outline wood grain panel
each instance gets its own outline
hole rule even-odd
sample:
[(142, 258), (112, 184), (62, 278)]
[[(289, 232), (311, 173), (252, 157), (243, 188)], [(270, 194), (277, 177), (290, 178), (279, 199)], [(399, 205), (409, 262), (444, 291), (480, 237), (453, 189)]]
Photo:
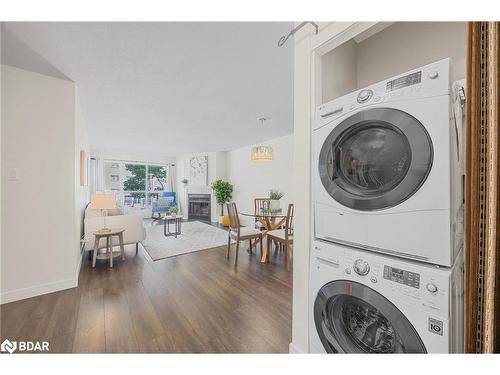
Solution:
[(500, 327), (500, 276), (499, 269), (500, 243), (498, 233), (500, 226), (499, 212), (500, 207), (499, 190), (500, 160), (499, 141), (499, 98), (500, 90), (498, 77), (499, 71), (499, 22), (470, 22), (468, 26), (468, 54), (466, 134), (467, 140), (466, 173), (465, 242), (466, 246), (465, 351), (471, 353), (490, 353), (499, 351)]

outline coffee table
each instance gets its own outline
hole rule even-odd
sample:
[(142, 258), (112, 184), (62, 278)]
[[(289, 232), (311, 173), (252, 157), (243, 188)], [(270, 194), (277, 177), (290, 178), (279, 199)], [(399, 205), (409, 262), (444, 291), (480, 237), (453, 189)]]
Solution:
[[(158, 220), (163, 220), (164, 228), (164, 235), (168, 237), (169, 236), (175, 236), (176, 239), (178, 237), (177, 236), (181, 234), (181, 225), (183, 217), (182, 215), (177, 215), (173, 216), (171, 215), (167, 215), (165, 216), (161, 216)], [(170, 230), (170, 223), (173, 222), (174, 224), (174, 230), (172, 233)]]

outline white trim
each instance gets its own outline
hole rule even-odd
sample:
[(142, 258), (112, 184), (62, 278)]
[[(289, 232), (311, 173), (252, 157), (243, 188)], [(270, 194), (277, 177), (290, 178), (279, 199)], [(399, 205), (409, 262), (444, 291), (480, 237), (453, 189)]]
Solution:
[(80, 254), (79, 261), (77, 265), (75, 274), (74, 278), (67, 279), (53, 282), (31, 287), (23, 288), (11, 291), (3, 292), (5, 293), (0, 294), (0, 305), (41, 295), (55, 292), (76, 287), (78, 287), (79, 274), (83, 260), (83, 256), (87, 253), (85, 251)]
[(333, 40), (337, 38), (345, 32), (360, 22), (329, 22), (322, 27), (319, 33), (310, 37), (310, 52), (315, 52), (321, 55), (326, 53), (332, 49), (328, 44)]
[(78, 279), (71, 278), (69, 279), (61, 280), (36, 286), (24, 288), (19, 289), (2, 293), (0, 297), (0, 304), (4, 304), (33, 297), (62, 290), (73, 288), (78, 286)]
[(76, 268), (75, 279), (76, 286), (78, 286), (79, 275), (83, 259), (83, 256), (88, 253), (84, 250), (80, 252), (80, 254), (79, 261)]
[(298, 253), (294, 259), (293, 278), (293, 303), (292, 332), (293, 342), (289, 347), (290, 353), (307, 353), (309, 349), (309, 304), (310, 284), (309, 263), (310, 247), (314, 234), (314, 219), (312, 207), (311, 180), (311, 123), (314, 118), (316, 105), (321, 104), (321, 57), (345, 42), (363, 33), (369, 33), (371, 28), (380, 29), (381, 25), (376, 22), (332, 22), (328, 23), (320, 23), (320, 29), (318, 35), (312, 35), (310, 28), (295, 34), (294, 77), (294, 181), (294, 200), (297, 210), (301, 210), (302, 215), (296, 219), (296, 226), (304, 229), (296, 232), (294, 240), (299, 248), (307, 249), (307, 251)]
[(292, 342), (289, 345), (289, 353), (292, 354), (304, 354), (308, 352), (306, 351), (304, 351), (298, 347)]
[[(310, 156), (311, 130), (310, 132), (311, 110), (314, 106), (311, 101), (313, 97), (312, 88), (313, 73), (311, 63), (311, 38), (306, 38), (295, 44), (294, 81), (294, 148), (293, 181), (294, 185), (293, 194), (293, 200), (300, 215), (296, 219), (296, 226), (304, 229), (294, 234), (294, 243), (297, 242), (297, 248), (310, 249), (310, 233), (308, 224), (311, 217), (310, 212), (311, 208), (310, 199), (310, 175), (311, 171)], [(308, 348), (308, 326), (309, 316), (308, 311), (309, 305), (308, 300), (309, 290), (309, 251), (298, 252), (294, 258), (293, 277), (292, 340), (293, 344), (290, 345), (290, 352), (295, 353), (307, 352), (298, 348), (302, 347)]]

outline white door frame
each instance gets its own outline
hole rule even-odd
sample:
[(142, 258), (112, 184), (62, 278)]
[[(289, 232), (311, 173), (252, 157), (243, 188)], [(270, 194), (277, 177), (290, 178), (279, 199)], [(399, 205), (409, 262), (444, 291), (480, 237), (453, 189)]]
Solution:
[(366, 38), (390, 25), (392, 23), (360, 22), (332, 22), (330, 23), (319, 23), (319, 31), (317, 35), (313, 35), (313, 29), (305, 27), (295, 34), (294, 77), (294, 157), (293, 180), (295, 189), (293, 194), (296, 210), (295, 227), (304, 229), (294, 231), (294, 242), (293, 295), (292, 338), (290, 345), (290, 352), (309, 352), (309, 333), (308, 329), (309, 315), (309, 256), (314, 234), (310, 180), (311, 180), (311, 131), (316, 107), (321, 104), (322, 97), (321, 72), (321, 57), (352, 38)]

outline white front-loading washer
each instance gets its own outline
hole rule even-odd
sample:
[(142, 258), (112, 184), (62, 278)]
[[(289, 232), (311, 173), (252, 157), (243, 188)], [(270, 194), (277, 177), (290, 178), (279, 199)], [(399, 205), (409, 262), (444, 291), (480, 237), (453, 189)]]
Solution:
[(318, 107), (312, 136), (312, 180), (315, 238), (439, 265), (450, 266), (463, 242), (456, 229), (463, 195), (458, 153), (460, 136), (453, 120), (450, 101), (450, 60), (446, 59), (386, 80), (344, 96)]
[(311, 256), (309, 319), (309, 352), (315, 353), (463, 353), (463, 252), (459, 252), (453, 267), (445, 268), (371, 252), (349, 248), (345, 246), (315, 240)]

